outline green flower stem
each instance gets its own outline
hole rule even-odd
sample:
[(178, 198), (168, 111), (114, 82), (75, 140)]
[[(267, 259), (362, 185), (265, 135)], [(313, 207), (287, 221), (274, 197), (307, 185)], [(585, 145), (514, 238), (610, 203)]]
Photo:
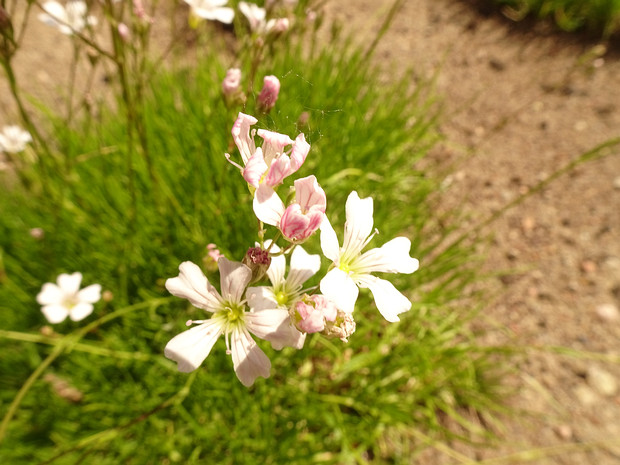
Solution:
[(65, 351), (70, 351), (78, 342), (82, 338), (94, 329), (107, 322), (131, 312), (151, 306), (155, 307), (170, 300), (170, 298), (159, 298), (126, 307), (104, 316), (84, 327), (74, 331), (61, 339), (45, 360), (43, 360), (22, 386), (10, 405), (0, 425), (0, 443), (2, 442), (6, 434), (9, 424), (17, 410), (21, 402), (34, 383), (42, 374), (49, 365)]
[[(138, 352), (134, 352), (118, 351), (80, 342), (73, 344), (71, 350), (75, 350), (96, 355), (128, 360), (136, 360), (151, 361), (160, 357)], [(38, 343), (57, 346), (63, 343), (63, 339), (58, 337), (12, 331), (0, 330), (0, 338), (8, 339), (26, 342)]]

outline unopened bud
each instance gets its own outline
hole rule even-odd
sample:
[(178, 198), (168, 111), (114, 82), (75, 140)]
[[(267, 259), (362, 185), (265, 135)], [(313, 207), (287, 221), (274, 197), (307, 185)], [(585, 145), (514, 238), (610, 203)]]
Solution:
[(242, 74), (240, 69), (236, 68), (232, 68), (227, 71), (225, 78), (222, 83), (222, 92), (227, 96), (232, 96), (240, 91), (240, 87)]
[(252, 272), (252, 278), (249, 284), (255, 283), (263, 279), (271, 263), (271, 258), (268, 251), (263, 249), (260, 247), (250, 247), (246, 253), (242, 261)]
[(276, 76), (271, 75), (264, 78), (264, 84), (262, 89), (258, 97), (258, 107), (260, 111), (267, 113), (274, 107), (277, 100), (280, 89), (280, 82)]
[(103, 301), (106, 302), (110, 302), (112, 301), (114, 297), (113, 293), (109, 290), (104, 290), (101, 296)]
[(289, 314), (293, 323), (301, 332), (312, 333), (323, 332), (329, 324), (336, 321), (338, 311), (334, 303), (323, 295), (305, 295), (289, 310)]
[(288, 30), (290, 26), (288, 18), (279, 18), (274, 21), (271, 25), (269, 32), (273, 34), (278, 35), (282, 34)]
[(129, 41), (131, 37), (131, 33), (129, 27), (124, 23), (119, 23), (118, 27), (118, 31), (119, 35), (124, 42), (129, 42)]
[(12, 31), (12, 27), (11, 20), (10, 16), (6, 10), (0, 4), (0, 35), (4, 35), (6, 31)]
[(44, 238), (45, 233), (43, 229), (39, 227), (34, 228), (30, 229), (29, 233), (31, 237), (37, 240), (40, 240)]
[(219, 258), (223, 257), (216, 245), (212, 243), (207, 245), (207, 255), (203, 259), (203, 264), (206, 270), (212, 272), (217, 271), (218, 267), (218, 262)]

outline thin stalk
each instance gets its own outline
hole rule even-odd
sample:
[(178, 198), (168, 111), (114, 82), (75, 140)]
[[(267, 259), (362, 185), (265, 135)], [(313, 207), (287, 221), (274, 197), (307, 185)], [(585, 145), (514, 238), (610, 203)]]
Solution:
[[(103, 356), (129, 360), (145, 360), (143, 361), (153, 360), (153, 356), (139, 352), (129, 352), (112, 350), (107, 348), (83, 343), (76, 343), (72, 346), (72, 350)], [(62, 344), (63, 338), (45, 336), (45, 335), (25, 333), (12, 331), (0, 330), (0, 338), (15, 340), (25, 342), (30, 342), (51, 345), (56, 347)]]
[(67, 108), (66, 125), (68, 126), (71, 122), (73, 118), (73, 102), (77, 69), (79, 61), (79, 56), (80, 48), (78, 43), (76, 39), (72, 40), (73, 49), (73, 53), (72, 60), (69, 73), (69, 92), (67, 104)]
[(114, 439), (122, 432), (147, 419), (151, 416), (171, 406), (181, 404), (191, 391), (191, 387), (196, 378), (198, 372), (194, 372), (189, 375), (185, 384), (179, 391), (152, 409), (144, 413), (124, 424), (92, 435), (80, 440), (74, 445), (66, 449), (47, 460), (39, 463), (39, 465), (47, 465), (68, 454), (92, 444), (96, 445)]
[(16, 412), (23, 399), (34, 383), (51, 363), (66, 350), (70, 350), (79, 340), (94, 329), (107, 322), (136, 310), (151, 306), (157, 306), (169, 300), (169, 298), (159, 298), (126, 307), (104, 316), (82, 328), (74, 331), (63, 338), (43, 362), (39, 365), (22, 386), (11, 403), (0, 425), (0, 444), (6, 435), (9, 424)]
[(368, 60), (373, 54), (378, 44), (389, 29), (396, 15), (403, 5), (406, 0), (395, 0), (380, 28), (374, 38), (372, 43), (366, 51), (364, 55), (364, 60)]

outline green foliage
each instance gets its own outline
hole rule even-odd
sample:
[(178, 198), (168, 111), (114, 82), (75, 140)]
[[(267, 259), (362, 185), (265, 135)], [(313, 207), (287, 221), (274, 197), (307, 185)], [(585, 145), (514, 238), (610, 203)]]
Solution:
[[(273, 363), (272, 377), (247, 390), (236, 379), (222, 340), (195, 374), (181, 374), (162, 354), (166, 341), (184, 329), (184, 320), (201, 317), (201, 312), (180, 299), (165, 297), (164, 278), (175, 276), (181, 260), (202, 261), (207, 243), (215, 242), (227, 257), (239, 260), (257, 236), (247, 186), (223, 153), (235, 154), (229, 132), (238, 110), (226, 108), (219, 93), (224, 68), (216, 54), (208, 53), (191, 68), (154, 74), (149, 84), (144, 111), (146, 151), (129, 138), (122, 114), (109, 109), (93, 120), (68, 129), (58, 119), (49, 135), (55, 154), (22, 174), (26, 186), (14, 186), (0, 195), (0, 242), (1, 264), (0, 309), (6, 331), (0, 334), (0, 410), (5, 414), (21, 386), (41, 364), (84, 394), (79, 403), (63, 399), (50, 383), (37, 378), (19, 406), (0, 449), (0, 463), (108, 464), (199, 463), (408, 463), (411, 451), (424, 447), (410, 431), (451, 436), (441, 419), (447, 413), (480, 440), (486, 436), (458, 414), (460, 407), (479, 409), (483, 415), (496, 409), (497, 371), (488, 352), (479, 347), (465, 326), (475, 311), (476, 297), (465, 295), (466, 286), (478, 278), (472, 245), (448, 243), (449, 228), (438, 227), (433, 196), (438, 183), (417, 167), (437, 138), (437, 106), (432, 98), (431, 83), (409, 84), (410, 76), (397, 84), (379, 85), (379, 73), (364, 54), (348, 44), (315, 51), (305, 57), (301, 39), (280, 49), (264, 68), (281, 78), (282, 89), (276, 109), (257, 124), (293, 136), (303, 130), (313, 149), (299, 175), (315, 174), (328, 194), (328, 214), (337, 231), (342, 231), (345, 198), (352, 189), (375, 199), (376, 246), (401, 233), (413, 239), (412, 255), (422, 260), (419, 272), (392, 279), (415, 303), (399, 324), (386, 324), (368, 297), (359, 299), (356, 314), (358, 329), (348, 344), (310, 336), (303, 351), (283, 350), (280, 354), (261, 344)], [(44, 282), (53, 281), (60, 272), (82, 271), (85, 285), (97, 282), (113, 293), (113, 301), (97, 304), (90, 327), (66, 321), (54, 328), (61, 336), (40, 337), (38, 346), (24, 337), (36, 336), (44, 321), (34, 297)], [(46, 231), (41, 241), (28, 235), (35, 226)], [(319, 252), (317, 238), (307, 244), (308, 251)]]
[(620, 0), (494, 0), (501, 5), (506, 5), (511, 8), (510, 17), (523, 18), (531, 13), (541, 18), (552, 18), (560, 28), (569, 31), (584, 29), (596, 33), (602, 34), (603, 37), (608, 37), (617, 32), (620, 25)]

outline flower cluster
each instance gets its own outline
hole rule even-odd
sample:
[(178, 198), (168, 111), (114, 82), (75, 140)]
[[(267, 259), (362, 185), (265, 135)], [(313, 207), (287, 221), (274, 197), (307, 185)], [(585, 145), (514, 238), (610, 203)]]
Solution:
[[(286, 346), (301, 349), (308, 334), (317, 333), (346, 342), (355, 330), (354, 309), (360, 288), (370, 290), (379, 311), (388, 322), (399, 321), (399, 314), (411, 309), (411, 302), (387, 280), (376, 277), (373, 273), (413, 273), (419, 266), (418, 260), (410, 257), (411, 241), (404, 237), (398, 237), (377, 248), (366, 250), (376, 233), (373, 223), (373, 198), (360, 198), (355, 190), (349, 195), (345, 205), (346, 217), (342, 247), (326, 214), (327, 200), (325, 192), (314, 175), (295, 179), (282, 198), (278, 192), (288, 178), (299, 171), (310, 151), (310, 145), (301, 133), (293, 139), (286, 135), (264, 129), (252, 129), (259, 119), (240, 112), (232, 127), (232, 138), (239, 152), (240, 163), (235, 162), (230, 154), (224, 154), (229, 162), (236, 167), (251, 192), (254, 213), (260, 222), (259, 235), (260, 242), (249, 248), (241, 263), (216, 255), (220, 278), (220, 291), (216, 289), (197, 265), (184, 261), (179, 268), (179, 276), (166, 280), (166, 289), (175, 296), (187, 299), (194, 306), (206, 312), (211, 318), (186, 322), (194, 327), (174, 337), (165, 347), (165, 356), (177, 362), (180, 371), (187, 372), (197, 369), (208, 355), (219, 337), (224, 336), (227, 354), (231, 354), (237, 378), (246, 386), (251, 386), (258, 377), (269, 378), (271, 363), (254, 338), (268, 340), (276, 351)], [(322, 253), (331, 263), (317, 286), (306, 287), (306, 283), (321, 270), (321, 255), (308, 253), (301, 245), (319, 231)], [(265, 240), (266, 226), (274, 226), (273, 238)], [(286, 243), (281, 246), (275, 244), (280, 238)]]

